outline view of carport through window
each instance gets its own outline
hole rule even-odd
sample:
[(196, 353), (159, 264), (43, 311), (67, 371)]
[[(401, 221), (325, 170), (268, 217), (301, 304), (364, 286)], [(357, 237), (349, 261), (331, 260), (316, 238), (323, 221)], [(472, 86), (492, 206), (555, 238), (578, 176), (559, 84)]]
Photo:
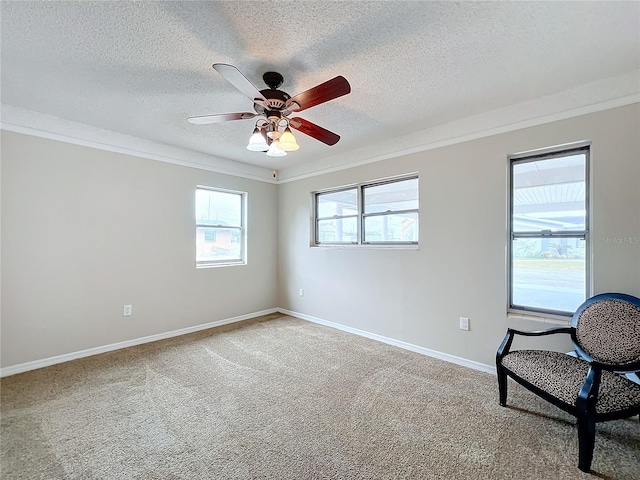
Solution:
[(419, 243), (418, 176), (412, 175), (407, 177), (377, 180), (379, 181), (314, 193), (315, 217), (315, 236), (314, 243), (318, 245), (345, 244), (398, 244), (402, 245)]
[(512, 309), (524, 309), (539, 310), (571, 314), (587, 297), (588, 225), (588, 146), (542, 156), (538, 155), (511, 159), (511, 276), (510, 305)]

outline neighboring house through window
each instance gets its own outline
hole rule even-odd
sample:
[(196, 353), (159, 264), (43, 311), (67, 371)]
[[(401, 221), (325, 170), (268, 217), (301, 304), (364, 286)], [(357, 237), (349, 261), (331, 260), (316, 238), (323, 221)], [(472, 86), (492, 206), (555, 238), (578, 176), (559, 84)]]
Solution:
[(590, 294), (589, 229), (589, 146), (556, 149), (546, 153), (510, 157), (510, 176), (509, 311), (513, 312), (570, 316), (575, 310)]
[(348, 186), (313, 193), (314, 221), (313, 244), (318, 246), (323, 245), (417, 245), (419, 232), (418, 223), (418, 175), (411, 175)]
[(246, 193), (198, 186), (196, 190), (195, 212), (196, 216), (196, 267), (207, 266), (238, 264), (246, 263), (246, 233), (245, 229)]

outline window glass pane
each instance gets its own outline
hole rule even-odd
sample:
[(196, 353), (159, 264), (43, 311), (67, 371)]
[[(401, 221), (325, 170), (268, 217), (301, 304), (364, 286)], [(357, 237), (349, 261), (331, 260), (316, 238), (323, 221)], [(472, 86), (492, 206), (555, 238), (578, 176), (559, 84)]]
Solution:
[(367, 187), (364, 188), (364, 213), (371, 213), (404, 210), (418, 209), (418, 179), (416, 178)]
[(585, 241), (578, 238), (520, 238), (512, 241), (512, 302), (513, 306), (552, 310), (573, 313), (576, 309), (586, 298), (586, 272)]
[(205, 262), (209, 261), (214, 262), (230, 260), (241, 260), (241, 233), (240, 229), (219, 228), (209, 227), (197, 227), (196, 232), (196, 257), (197, 262)]
[(322, 218), (337, 216), (357, 215), (358, 211), (357, 202), (357, 188), (343, 191), (320, 194), (317, 195), (317, 217)]
[(514, 232), (539, 232), (543, 230), (560, 231), (583, 231), (586, 227), (586, 154), (581, 154), (513, 164), (513, 202), (512, 219)]
[(196, 223), (203, 225), (208, 225), (241, 226), (242, 206), (242, 195), (233, 193), (224, 192), (201, 189), (196, 189)]
[(400, 214), (378, 215), (364, 218), (364, 242), (418, 242), (418, 215), (415, 211), (410, 213)]
[(318, 220), (317, 225), (317, 241), (320, 243), (353, 243), (357, 242), (357, 217), (350, 217), (348, 218)]

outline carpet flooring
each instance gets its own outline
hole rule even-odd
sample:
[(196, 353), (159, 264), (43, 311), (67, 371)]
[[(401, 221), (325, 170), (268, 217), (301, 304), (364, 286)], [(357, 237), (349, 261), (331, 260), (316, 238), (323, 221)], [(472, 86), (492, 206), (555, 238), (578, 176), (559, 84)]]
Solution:
[(637, 418), (598, 424), (592, 475), (577, 470), (577, 430), (572, 418), (510, 381), (508, 408), (499, 407), (496, 377), (286, 315), (274, 314), (236, 325), (218, 328), (86, 358), (4, 378), (1, 387), (0, 475), (2, 479), (435, 479), (640, 479), (640, 425)]

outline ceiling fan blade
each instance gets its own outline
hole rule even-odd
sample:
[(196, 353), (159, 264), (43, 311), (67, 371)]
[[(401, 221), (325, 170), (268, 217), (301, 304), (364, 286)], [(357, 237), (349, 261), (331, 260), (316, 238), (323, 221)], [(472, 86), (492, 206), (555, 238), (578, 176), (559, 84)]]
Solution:
[(347, 94), (351, 91), (350, 85), (346, 79), (340, 75), (334, 78), (314, 87), (291, 98), (286, 103), (286, 107), (291, 111), (301, 111)]
[(254, 102), (258, 101), (260, 103), (268, 101), (253, 84), (235, 67), (229, 64), (217, 63), (212, 65), (215, 70), (219, 73), (230, 83)]
[(187, 119), (190, 123), (195, 124), (202, 124), (219, 123), (228, 121), (248, 119), (255, 117), (258, 113), (244, 112), (236, 113), (219, 114), (199, 116), (189, 117)]
[(317, 125), (298, 117), (290, 119), (290, 126), (297, 130), (322, 142), (328, 145), (335, 145), (340, 140), (340, 136)]

